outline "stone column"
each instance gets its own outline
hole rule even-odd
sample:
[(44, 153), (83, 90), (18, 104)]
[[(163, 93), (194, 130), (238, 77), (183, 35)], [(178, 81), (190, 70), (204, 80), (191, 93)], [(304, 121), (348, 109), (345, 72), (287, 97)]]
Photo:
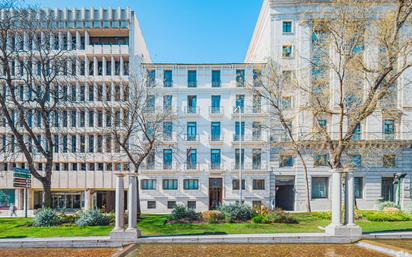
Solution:
[(346, 225), (352, 226), (355, 225), (354, 220), (354, 207), (355, 195), (354, 174), (352, 170), (349, 170), (346, 174), (346, 185), (347, 189), (346, 192), (346, 196), (345, 215)]
[(341, 180), (342, 170), (338, 169), (333, 169), (332, 171), (331, 169), (332, 177), (331, 175), (332, 180), (331, 187), (331, 205), (332, 217), (332, 221), (330, 225), (326, 227), (326, 232), (331, 235), (336, 235), (340, 232), (339, 231), (342, 226), (342, 212), (341, 208), (342, 200), (342, 185)]
[(342, 225), (342, 212), (341, 207), (342, 199), (341, 195), (342, 193), (341, 174), (342, 176), (341, 170), (335, 169), (336, 170), (332, 170), (332, 180), (331, 197), (332, 219), (332, 225), (338, 226)]
[(115, 207), (115, 227), (112, 232), (112, 237), (114, 236), (113, 235), (120, 232), (124, 232), (124, 178), (125, 174), (123, 173), (115, 173), (116, 178), (116, 182)]
[(15, 189), (15, 205), (18, 211), (19, 210), (23, 210), (24, 206), (24, 190), (22, 189)]
[(137, 179), (137, 174), (133, 173), (129, 175), (128, 197), (128, 204), (127, 208), (128, 212), (128, 227), (126, 231), (129, 235), (128, 236), (135, 238), (136, 238), (140, 236), (140, 232), (137, 228)]
[(90, 189), (86, 189), (84, 192), (84, 210), (88, 210), (92, 209), (92, 200), (91, 193)]

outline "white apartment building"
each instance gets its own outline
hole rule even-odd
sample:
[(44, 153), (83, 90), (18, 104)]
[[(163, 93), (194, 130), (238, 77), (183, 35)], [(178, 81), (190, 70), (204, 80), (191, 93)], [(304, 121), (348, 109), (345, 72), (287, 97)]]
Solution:
[[(302, 164), (287, 150), (273, 146), (271, 142), (284, 140), (270, 128), (270, 107), (267, 103), (247, 90), (247, 85), (253, 84), (267, 58), (271, 57), (286, 70), (294, 71), (304, 64), (294, 55), (298, 50), (300, 56), (311, 56), (310, 26), (301, 20), (302, 14), (316, 7), (316, 3), (295, 0), (265, 0), (245, 60), (244, 64), (152, 64), (136, 17), (133, 11), (126, 9), (82, 9), (48, 10), (61, 19), (61, 31), (57, 39), (84, 60), (76, 64), (76, 73), (80, 78), (68, 85), (68, 95), (75, 95), (78, 103), (56, 120), (55, 134), (60, 142), (67, 142), (67, 147), (56, 152), (52, 186), (54, 207), (72, 209), (95, 207), (112, 210), (114, 203), (114, 172), (128, 170), (128, 161), (104, 131), (111, 123), (107, 121), (107, 103), (112, 107), (110, 112), (116, 112), (116, 101), (127, 101), (129, 69), (141, 69), (128, 61), (135, 57), (143, 60), (142, 67), (160, 90), (153, 100), (155, 108), (174, 111), (176, 119), (164, 122), (163, 141), (169, 142), (167, 147), (160, 149), (146, 163), (139, 176), (141, 208), (143, 213), (167, 213), (178, 203), (200, 211), (216, 208), (222, 204), (239, 201), (241, 190), (244, 202), (254, 206), (263, 205), (298, 211), (305, 210), (305, 185)], [(376, 163), (373, 167), (360, 164), (355, 175), (357, 206), (362, 209), (373, 209), (380, 200), (395, 201), (395, 189), (392, 183), (394, 173), (399, 172), (407, 173), (402, 190), (402, 208), (412, 207), (411, 181), (412, 169), (412, 143), (395, 152), (385, 150), (385, 144), (412, 142), (411, 123), (412, 101), (408, 95), (410, 85), (402, 85), (398, 90), (396, 107), (405, 114), (395, 120), (387, 118), (381, 113), (374, 114), (364, 122), (357, 136), (359, 140), (379, 140), (381, 150), (374, 156), (357, 156), (360, 163)], [(330, 210), (330, 169), (326, 164), (327, 155), (322, 154), (306, 154), (305, 158), (309, 169), (309, 184), (312, 210)], [(0, 166), (0, 192), (22, 209), (23, 191), (12, 187), (12, 167), (25, 167), (23, 158), (17, 157), (11, 160), (6, 158)], [(34, 179), (29, 195), (29, 209), (38, 208), (41, 201), (41, 184)], [(310, 130), (313, 119), (303, 113), (293, 123), (294, 130)], [(292, 109), (298, 106), (300, 99), (299, 91), (290, 94), (290, 105)], [(0, 130), (0, 139), (11, 135), (3, 121)], [(331, 120), (326, 120), (326, 124), (333, 124)], [(404, 76), (412, 76), (411, 71)]]
[[(408, 70), (401, 77), (398, 82), (397, 91), (390, 105), (390, 111), (403, 114), (395, 118), (386, 114), (385, 110), (377, 111), (363, 122), (354, 136), (354, 140), (377, 142), (373, 147), (375, 152), (364, 155), (360, 153), (353, 156), (358, 166), (355, 173), (355, 186), (357, 207), (364, 209), (374, 209), (379, 201), (395, 201), (395, 191), (393, 183), (393, 173), (407, 173), (401, 192), (401, 207), (408, 209), (412, 208), (411, 176), (412, 172), (412, 152), (411, 148), (412, 132), (411, 128), (412, 122), (412, 101), (410, 97), (412, 86), (410, 82), (412, 71)], [(313, 49), (312, 42), (312, 28), (308, 18), (312, 15), (316, 16), (321, 10), (320, 5), (328, 5), (327, 1), (283, 0), (265, 0), (263, 4), (251, 42), (244, 61), (250, 63), (265, 63), (269, 57), (281, 66), (283, 71), (294, 72), (299, 82), (304, 83), (310, 75), (310, 69), (306, 69), (308, 62), (311, 58)], [(302, 164), (298, 159), (287, 153), (282, 148), (274, 148), (271, 160), (271, 176), (275, 177), (277, 198), (287, 195), (287, 199), (294, 199), (293, 210), (305, 210), (305, 188)], [(327, 155), (306, 154), (305, 159), (309, 169), (309, 184), (312, 209), (318, 210), (330, 209), (330, 172), (325, 162)], [(296, 135), (308, 135), (313, 128), (314, 120), (310, 113), (301, 112), (293, 121), (292, 126)], [(303, 105), (302, 98), (302, 92), (293, 92), (289, 94), (292, 109)], [(332, 117), (323, 121), (329, 132), (337, 131), (337, 122)], [(369, 58), (376, 56), (372, 47), (365, 46), (365, 55)], [(282, 188), (287, 177), (291, 178), (288, 183), (293, 189)], [(403, 145), (395, 151), (389, 149), (391, 145)]]

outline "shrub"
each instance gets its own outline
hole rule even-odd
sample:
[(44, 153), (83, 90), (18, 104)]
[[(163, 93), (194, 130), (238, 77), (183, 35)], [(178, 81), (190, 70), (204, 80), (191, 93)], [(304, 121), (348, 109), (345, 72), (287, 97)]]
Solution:
[(74, 224), (75, 222), (79, 217), (77, 214), (73, 215), (70, 215), (62, 214), (60, 215), (59, 215), (62, 224)]
[(220, 221), (224, 220), (224, 214), (220, 211), (206, 211), (202, 213), (202, 220), (211, 224), (215, 224), (220, 222)]
[(383, 202), (382, 202), (378, 204), (378, 209), (382, 211), (385, 208), (395, 208), (400, 209), (400, 207), (393, 202), (387, 201)]
[(55, 210), (49, 208), (45, 208), (37, 211), (33, 220), (33, 226), (42, 227), (49, 227), (59, 225), (61, 221), (61, 218), (56, 214)]
[(257, 214), (259, 215), (255, 215), (252, 219), (252, 222), (257, 224), (261, 224), (264, 223), (265, 216), (261, 214)]
[(199, 219), (199, 214), (197, 213), (192, 209), (186, 208), (185, 206), (181, 205), (176, 205), (169, 216), (169, 220), (174, 221), (180, 221), (185, 220), (194, 221)]
[(254, 213), (253, 212), (252, 208), (249, 206), (244, 204), (240, 204), (236, 203), (236, 204), (223, 205), (220, 209), (221, 212), (225, 215), (225, 219), (229, 222), (243, 221), (247, 221), (251, 219)]
[(100, 210), (86, 210), (88, 211), (81, 212), (79, 219), (77, 219), (76, 224), (76, 225), (80, 227), (89, 226), (106, 226), (110, 224), (110, 218), (107, 216), (101, 213)]
[(365, 218), (369, 221), (407, 221), (412, 220), (412, 217), (402, 212), (391, 213), (387, 213), (380, 211), (376, 212), (366, 212), (363, 214), (364, 218)]
[(293, 224), (297, 224), (298, 222), (298, 220), (294, 217), (288, 213), (285, 212), (281, 210), (276, 210), (275, 212), (270, 215), (269, 214), (269, 219), (270, 223), (278, 223)]

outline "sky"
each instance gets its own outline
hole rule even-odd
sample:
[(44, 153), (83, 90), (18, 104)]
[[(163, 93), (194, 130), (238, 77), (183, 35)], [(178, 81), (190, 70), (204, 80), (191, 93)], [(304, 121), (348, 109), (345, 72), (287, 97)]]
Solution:
[(136, 13), (153, 62), (158, 63), (239, 63), (243, 62), (255, 27), (261, 6), (263, 0), (30, 0), (26, 2), (38, 5), (42, 7), (59, 8), (103, 7), (107, 8), (128, 7), (132, 8)]

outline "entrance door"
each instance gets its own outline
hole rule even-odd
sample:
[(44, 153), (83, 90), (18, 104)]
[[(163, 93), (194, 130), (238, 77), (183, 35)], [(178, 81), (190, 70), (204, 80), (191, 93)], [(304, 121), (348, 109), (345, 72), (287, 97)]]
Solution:
[(295, 192), (294, 185), (295, 177), (293, 176), (276, 176), (276, 189), (275, 187), (276, 193), (276, 203), (275, 207), (280, 208), (287, 211), (292, 211), (294, 210), (295, 198)]
[(209, 181), (209, 209), (212, 210), (218, 209), (222, 204), (222, 178), (210, 178)]
[(292, 185), (281, 185), (276, 187), (277, 191), (276, 192), (276, 208), (280, 208), (283, 210), (289, 211), (293, 211), (294, 209), (294, 186)]

